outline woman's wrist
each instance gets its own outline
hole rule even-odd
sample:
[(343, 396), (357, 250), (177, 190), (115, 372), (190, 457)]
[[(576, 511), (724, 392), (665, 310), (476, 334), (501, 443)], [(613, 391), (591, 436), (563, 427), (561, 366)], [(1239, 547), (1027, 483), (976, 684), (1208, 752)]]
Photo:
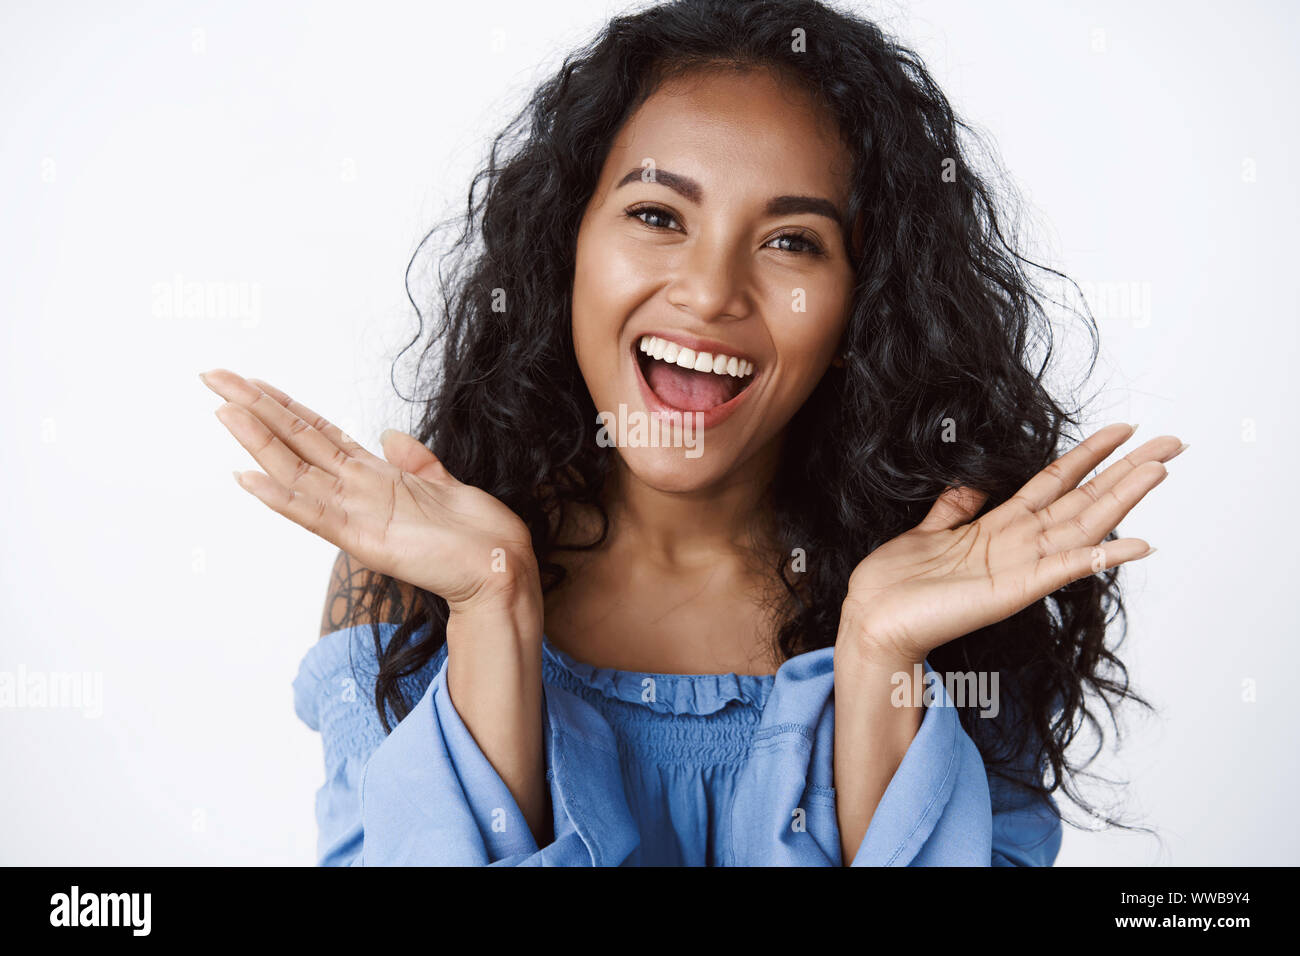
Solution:
[(449, 643), (453, 640), (453, 634), (486, 632), (513, 633), (524, 642), (541, 640), (543, 605), (540, 578), (535, 562), (510, 562), (508, 570), (493, 572), (470, 598), (457, 602), (448, 602), (449, 614), (447, 629)]
[(446, 632), (449, 651), (473, 642), (483, 649), (489, 644), (500, 647), (503, 641), (523, 649), (540, 648), (543, 629), (540, 607), (533, 607), (533, 602), (521, 598), (507, 603), (478, 606), (468, 610), (453, 611), (449, 615)]
[(842, 608), (834, 655), (835, 672), (859, 676), (867, 683), (875, 683), (877, 677), (899, 673), (912, 674), (916, 665), (924, 665), (923, 656), (901, 649), (874, 631), (859, 608), (847, 600)]

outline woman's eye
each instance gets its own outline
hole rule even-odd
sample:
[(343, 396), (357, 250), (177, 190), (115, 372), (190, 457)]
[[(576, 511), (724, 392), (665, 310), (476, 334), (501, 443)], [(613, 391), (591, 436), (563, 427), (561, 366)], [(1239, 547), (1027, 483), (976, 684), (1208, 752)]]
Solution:
[[(626, 215), (641, 222), (654, 229), (676, 229), (681, 227), (671, 212), (659, 207), (644, 206), (627, 210)], [(802, 233), (792, 232), (782, 234), (769, 241), (768, 247), (775, 243), (784, 243), (785, 245), (773, 247), (778, 251), (817, 256), (825, 255), (818, 243)]]
[(641, 207), (627, 211), (627, 215), (632, 218), (638, 219), (653, 228), (673, 228), (672, 224), (676, 223), (675, 219), (668, 211), (655, 207)]
[(818, 255), (822, 255), (822, 249), (818, 244), (806, 236), (799, 233), (784, 233), (771, 240), (768, 244), (788, 242), (793, 246), (785, 247), (778, 247), (778, 251)]

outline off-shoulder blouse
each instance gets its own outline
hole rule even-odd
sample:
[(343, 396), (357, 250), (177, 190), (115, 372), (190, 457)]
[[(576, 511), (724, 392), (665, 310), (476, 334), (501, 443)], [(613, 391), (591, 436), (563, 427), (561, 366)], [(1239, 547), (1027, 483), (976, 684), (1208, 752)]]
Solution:
[[(372, 698), (377, 665), (371, 627), (366, 625), (328, 633), (305, 654), (293, 684), (295, 713), (323, 739), (325, 779), (315, 798), (319, 865), (842, 865), (833, 780), (833, 647), (788, 659), (774, 675), (636, 673), (592, 666), (574, 659), (543, 639), (546, 763), (554, 822), (552, 842), (539, 846), (510, 792), (475, 742), (450, 700), (446, 680), (446, 646), (400, 685), (416, 706), (386, 736)], [(1059, 850), (1062, 828), (1053, 800), (1033, 798), (987, 775), (980, 753), (963, 728), (941, 681), (914, 738), (890, 783), (850, 864), (857, 866), (944, 865), (1052, 865)], [(396, 626), (383, 623), (380, 638), (386, 646)]]

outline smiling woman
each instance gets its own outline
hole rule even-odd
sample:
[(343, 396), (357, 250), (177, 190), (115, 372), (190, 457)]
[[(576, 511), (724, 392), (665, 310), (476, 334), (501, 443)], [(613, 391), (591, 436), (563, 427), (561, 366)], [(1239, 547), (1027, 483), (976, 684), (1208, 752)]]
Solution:
[[(622, 456), (631, 472), (661, 490), (684, 491), (717, 484), (741, 462), (769, 475), (780, 452), (781, 433), (821, 378), (843, 338), (854, 275), (844, 222), (853, 160), (834, 121), (794, 75), (774, 66), (705, 63), (663, 79), (615, 135), (578, 230), (572, 309), (574, 348), (581, 372), (598, 409), (631, 394), (651, 411), (702, 411), (710, 452), (685, 469), (677, 456), (629, 450)], [(701, 355), (735, 357), (744, 389), (710, 371), (678, 371), (687, 362), (693, 370)], [(645, 362), (627, 361), (646, 335), (665, 344)]]
[[(1089, 478), (1135, 431), (1111, 424), (1061, 453), (1079, 414), (1047, 392), (1033, 348), (1052, 337), (1023, 258), (1003, 241), (995, 199), (967, 161), (959, 122), (917, 58), (870, 24), (809, 0), (684, 0), (616, 19), (548, 81), (494, 144), (490, 164), (473, 180), (464, 227), (438, 271), (443, 297), (425, 345), (438, 374), (417, 384), (419, 421), (413, 435), (385, 432), (381, 459), (272, 385), (215, 369), (204, 380), (227, 401), (218, 415), (265, 470), (236, 476), (264, 504), (341, 548), (320, 642), (307, 653), (295, 684), (298, 714), (324, 738), (327, 778), (317, 801), (321, 863), (805, 865), (1051, 864), (1061, 841), (1060, 792), (1086, 808), (1065, 749), (1096, 707), (1134, 698), (1108, 632), (1122, 613), (1117, 568), (1153, 550), (1116, 529), (1186, 445), (1157, 436)], [(682, 431), (697, 421), (703, 443), (609, 440), (608, 422), (634, 414)], [(953, 698), (947, 687), (993, 688), (999, 700)], [(927, 692), (895, 692), (921, 674)]]

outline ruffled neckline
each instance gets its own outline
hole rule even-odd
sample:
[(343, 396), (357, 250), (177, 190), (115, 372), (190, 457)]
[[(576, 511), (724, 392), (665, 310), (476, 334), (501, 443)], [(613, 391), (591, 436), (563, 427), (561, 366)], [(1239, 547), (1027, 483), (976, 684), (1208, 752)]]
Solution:
[[(636, 704), (658, 712), (676, 715), (706, 715), (715, 713), (735, 702), (762, 710), (774, 686), (776, 675), (714, 674), (667, 674), (629, 671), (599, 667), (578, 660), (558, 649), (543, 635), (543, 653), (548, 659), (583, 683), (610, 698)], [(646, 691), (653, 689), (653, 700), (645, 699)]]

